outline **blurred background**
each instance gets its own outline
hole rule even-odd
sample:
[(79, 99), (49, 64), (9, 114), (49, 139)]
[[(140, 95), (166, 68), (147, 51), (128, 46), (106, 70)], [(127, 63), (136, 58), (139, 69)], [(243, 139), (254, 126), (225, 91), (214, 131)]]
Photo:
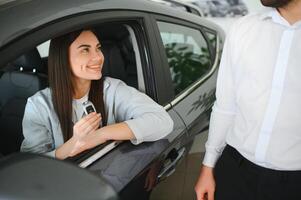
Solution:
[[(211, 20), (215, 22), (221, 26), (225, 31), (227, 34), (227, 32), (231, 26), (232, 23), (238, 18), (250, 13), (256, 12), (260, 11), (263, 7), (260, 2), (260, 0), (209, 0), (190, 0), (193, 4), (197, 5), (196, 3), (201, 2), (211, 2), (211, 6), (215, 1), (215, 5), (219, 5), (212, 9), (222, 10), (224, 10), (219, 12), (226, 13), (224, 15), (218, 14), (220, 15), (215, 14), (207, 16)], [(188, 2), (188, 0), (181, 0), (184, 2)], [(195, 2), (194, 4), (193, 1)]]
[(156, 2), (180, 9), (184, 8), (171, 2), (178, 2), (186, 4), (190, 4), (198, 8), (201, 13), (202, 13), (203, 17), (207, 18), (214, 22), (218, 24), (227, 32), (231, 26), (232, 23), (239, 18), (250, 13), (257, 12), (264, 8), (261, 4), (259, 0), (150, 0)]
[(200, 8), (201, 11), (203, 11), (205, 17), (206, 17), (218, 24), (227, 32), (231, 26), (232, 23), (238, 18), (250, 13), (257, 12), (264, 8), (261, 4), (259, 0), (181, 0), (181, 1), (186, 3), (190, 3)]

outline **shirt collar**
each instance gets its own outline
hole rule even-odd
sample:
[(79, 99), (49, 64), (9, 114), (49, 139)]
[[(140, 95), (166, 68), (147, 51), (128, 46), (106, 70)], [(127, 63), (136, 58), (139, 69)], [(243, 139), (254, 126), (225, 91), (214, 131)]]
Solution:
[(301, 21), (296, 22), (295, 24), (291, 25), (289, 23), (286, 19), (282, 17), (276, 8), (265, 8), (264, 12), (260, 15), (260, 19), (264, 21), (265, 20), (271, 19), (273, 22), (287, 27), (290, 28), (300, 28), (301, 26)]

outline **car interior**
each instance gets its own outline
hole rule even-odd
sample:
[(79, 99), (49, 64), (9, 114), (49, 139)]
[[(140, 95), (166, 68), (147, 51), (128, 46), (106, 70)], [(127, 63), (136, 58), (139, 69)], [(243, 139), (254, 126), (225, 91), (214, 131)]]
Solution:
[[(22, 127), (22, 121), (27, 98), (48, 86), (47, 69), (47, 56), (42, 58), (41, 57), (37, 48), (33, 48), (8, 64), (3, 68), (0, 69), (0, 88), (1, 92), (0, 101), (0, 119), (1, 135), (2, 139), (0, 141), (0, 156), (20, 151), (20, 146), (23, 140)], [(105, 58), (103, 69), (103, 76), (108, 76), (120, 79), (129, 85), (138, 89), (137, 63), (136, 58), (138, 49), (134, 49), (133, 42), (133, 37), (130, 33), (128, 25), (110, 23), (112, 24), (102, 24), (94, 28), (99, 38), (102, 47), (101, 48)]]

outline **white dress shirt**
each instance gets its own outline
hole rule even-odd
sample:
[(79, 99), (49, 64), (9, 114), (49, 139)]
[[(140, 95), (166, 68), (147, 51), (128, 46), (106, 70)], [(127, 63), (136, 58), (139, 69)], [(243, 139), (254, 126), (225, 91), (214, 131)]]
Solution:
[(238, 20), (233, 26), (226, 40), (223, 53), (218, 76), (216, 95), (217, 99), (214, 105), (211, 117), (208, 140), (206, 144), (206, 152), (203, 164), (207, 166), (214, 167), (226, 144), (233, 146), (246, 158), (256, 164), (267, 168), (279, 170), (301, 170), (301, 21), (291, 25), (280, 15), (276, 9), (269, 9), (267, 12), (249, 15)]

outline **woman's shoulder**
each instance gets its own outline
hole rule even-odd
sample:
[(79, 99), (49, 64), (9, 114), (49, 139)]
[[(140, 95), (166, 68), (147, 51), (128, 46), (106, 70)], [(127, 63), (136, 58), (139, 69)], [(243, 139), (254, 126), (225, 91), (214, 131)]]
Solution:
[(38, 106), (39, 105), (48, 105), (46, 106), (52, 105), (51, 96), (51, 92), (50, 88), (46, 87), (48, 88), (46, 88), (35, 93), (35, 94), (28, 98), (28, 102), (30, 102)]
[[(134, 88), (129, 86), (124, 82), (122, 80), (110, 77), (105, 77), (104, 82), (104, 94), (106, 97), (106, 99), (110, 100), (114, 99), (116, 100), (116, 97), (123, 97), (120, 100), (125, 99), (134, 95), (139, 95), (136, 93), (140, 93)], [(118, 100), (120, 99), (117, 99)]]
[(112, 87), (116, 87), (121, 84), (124, 85), (126, 85), (122, 80), (106, 76), (104, 79), (104, 87), (107, 88)]
[(104, 82), (104, 93), (115, 93), (118, 89), (118, 91), (121, 90), (128, 90), (132, 87), (129, 86), (124, 82), (122, 80), (110, 77), (105, 77)]

